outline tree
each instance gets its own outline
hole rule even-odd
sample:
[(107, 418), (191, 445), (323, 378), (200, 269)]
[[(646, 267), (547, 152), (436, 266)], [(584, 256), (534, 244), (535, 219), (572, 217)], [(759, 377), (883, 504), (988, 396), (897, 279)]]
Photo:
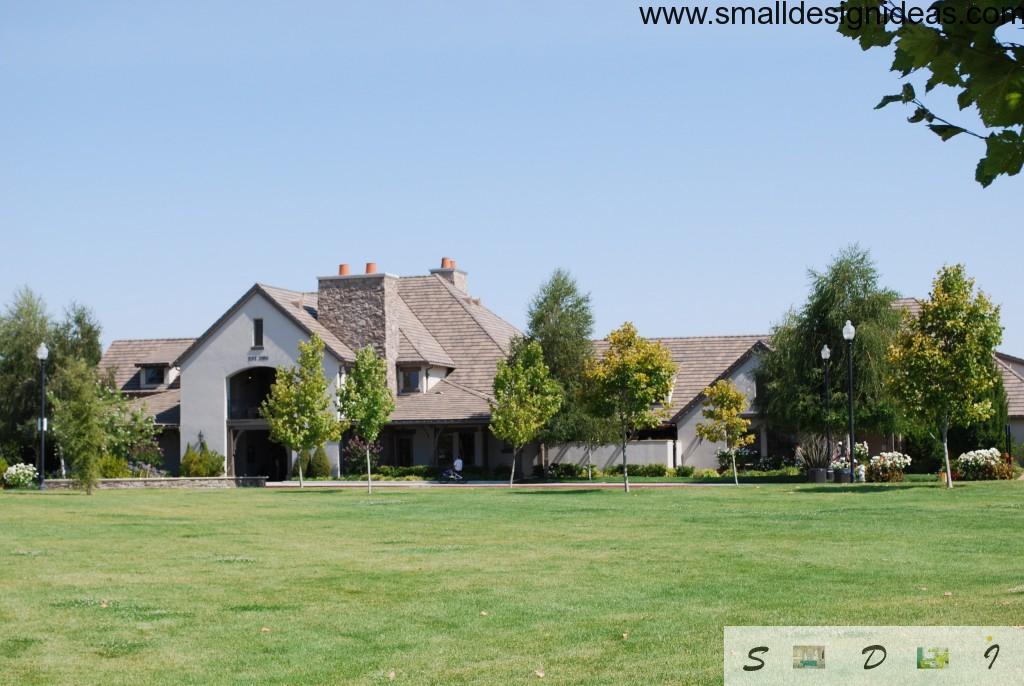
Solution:
[(108, 411), (102, 389), (95, 371), (82, 359), (72, 359), (58, 374), (55, 380), (61, 389), (60, 397), (54, 394), (52, 401), (54, 418), (53, 430), (61, 451), (71, 464), (72, 473), (77, 484), (91, 494), (100, 479), (99, 467), (101, 459), (108, 451), (111, 437), (105, 429)]
[(592, 362), (587, 371), (588, 382), (592, 384), (591, 404), (598, 415), (614, 419), (621, 440), (624, 488), (629, 493), (627, 457), (627, 443), (637, 430), (656, 427), (667, 416), (664, 407), (672, 390), (677, 369), (669, 352), (660, 342), (649, 341), (639, 336), (633, 323), (627, 322), (606, 337), (607, 348), (601, 358)]
[(998, 377), (993, 358), (994, 349), (1002, 340), (999, 309), (980, 291), (976, 292), (974, 279), (968, 277), (962, 265), (944, 267), (935, 278), (929, 300), (921, 302), (921, 311), (917, 317), (907, 317), (890, 354), (893, 365), (892, 385), (907, 409), (942, 440), (947, 486), (952, 488), (953, 484), (949, 453), (949, 429), (953, 423), (968, 426), (988, 419), (993, 411), (991, 398), (985, 395), (996, 385)]
[(515, 339), (507, 359), (499, 360), (493, 384), (494, 399), (490, 401), (491, 413), (490, 427), (493, 434), (513, 448), (513, 455), (509, 486), (513, 486), (517, 461), (523, 447), (537, 438), (543, 428), (559, 409), (562, 401), (562, 391), (558, 383), (551, 377), (543, 358), (543, 350), (537, 340)]
[(395, 407), (394, 397), (387, 383), (387, 364), (385, 360), (377, 356), (372, 347), (366, 346), (357, 352), (356, 359), (338, 394), (338, 406), (342, 414), (351, 424), (353, 432), (366, 442), (367, 492), (372, 493), (370, 445), (375, 442)]
[[(857, 327), (854, 347), (854, 395), (857, 426), (882, 434), (894, 432), (901, 428), (901, 415), (887, 382), (889, 375), (888, 350), (899, 327), (901, 314), (894, 306), (896, 292), (879, 286), (879, 275), (869, 252), (854, 245), (841, 251), (823, 273), (809, 269), (810, 291), (801, 310), (789, 312), (782, 323), (773, 328), (770, 348), (762, 353), (758, 372), (759, 408), (772, 425), (796, 434), (811, 433), (842, 435), (848, 404), (847, 366), (849, 349), (842, 337), (842, 327), (850, 319)], [(826, 343), (832, 351), (830, 384), (827, 404), (823, 395), (824, 371), (820, 351)]]
[[(997, 0), (986, 2), (971, 0), (942, 0), (931, 5), (925, 14), (923, 8), (914, 8), (908, 11), (891, 0), (848, 0), (846, 21), (841, 24), (840, 32), (859, 41), (864, 50), (896, 44), (891, 69), (905, 79), (922, 70), (930, 74), (925, 86), (926, 93), (942, 84), (957, 92), (957, 102), (960, 109), (975, 108), (986, 130), (980, 133), (966, 129), (938, 116), (920, 99), (911, 83), (904, 81), (901, 93), (883, 97), (875, 109), (897, 102), (914, 106), (914, 111), (908, 120), (912, 123), (923, 122), (944, 141), (963, 133), (985, 142), (985, 154), (976, 167), (975, 178), (985, 188), (1000, 175), (1017, 175), (1024, 164), (1024, 45), (999, 39), (997, 31), (1024, 18), (1024, 4), (1018, 0)], [(915, 10), (923, 15), (915, 21), (903, 21)]]
[(527, 338), (538, 342), (543, 352), (543, 358), (552, 378), (560, 384), (563, 390), (563, 401), (558, 411), (543, 427), (538, 438), (543, 443), (585, 443), (592, 418), (588, 414), (583, 395), (583, 380), (586, 368), (593, 356), (593, 317), (589, 294), (581, 293), (575, 281), (567, 271), (558, 268), (541, 287), (529, 306)]
[[(271, 438), (300, 456), (329, 441), (335, 441), (340, 438), (342, 427), (335, 411), (332, 407), (323, 367), (324, 342), (314, 333), (309, 342), (300, 342), (298, 346), (299, 357), (297, 366), (279, 368), (269, 393), (260, 406), (261, 415), (268, 421)], [(301, 463), (299, 473), (300, 488), (304, 486)]]
[(746, 395), (740, 391), (732, 381), (723, 379), (704, 389), (703, 393), (705, 397), (702, 415), (709, 422), (696, 424), (696, 434), (700, 439), (716, 443), (724, 442), (732, 458), (732, 466), (735, 485), (739, 484), (734, 450), (753, 443), (755, 437), (748, 433), (750, 420), (742, 416), (749, 404)]

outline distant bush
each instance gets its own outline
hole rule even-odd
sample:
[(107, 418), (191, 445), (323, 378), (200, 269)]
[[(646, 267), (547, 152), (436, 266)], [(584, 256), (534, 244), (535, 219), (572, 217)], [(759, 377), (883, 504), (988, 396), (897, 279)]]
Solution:
[[(547, 474), (547, 478), (555, 480), (568, 480), (581, 478), (587, 476), (586, 467), (571, 463), (553, 463), (548, 466)], [(543, 477), (543, 470), (538, 467), (535, 467), (534, 477)]]
[(208, 448), (204, 440), (199, 443), (198, 449), (189, 444), (182, 458), (180, 468), (180, 475), (184, 477), (211, 477), (224, 476), (224, 456)]
[(695, 478), (704, 480), (709, 479), (716, 479), (720, 476), (718, 471), (714, 469), (708, 468), (696, 469), (693, 475)]
[[(628, 464), (628, 473), (633, 476), (642, 477), (666, 477), (668, 469), (665, 465), (657, 464), (636, 465), (632, 464)], [(623, 468), (620, 463), (606, 470), (606, 474), (620, 476), (623, 474)]]
[(367, 470), (366, 457), (366, 449), (369, 444), (371, 472), (377, 472), (380, 456), (383, 450), (382, 444), (378, 441), (368, 443), (359, 436), (353, 435), (344, 446), (344, 456), (343, 465), (345, 474), (361, 474), (365, 476)]
[(1003, 454), (996, 448), (985, 450), (976, 450), (960, 455), (955, 462), (956, 467), (954, 471), (958, 471), (962, 480), (999, 480), (1012, 479), (1014, 475), (1012, 460), (1009, 455)]
[(495, 479), (506, 480), (510, 478), (511, 472), (511, 465), (497, 465), (493, 470), (493, 475)]
[(8, 462), (2, 457), (0, 457), (0, 479), (2, 479), (2, 475), (6, 472), (9, 466)]
[(114, 455), (107, 454), (100, 457), (98, 464), (98, 469), (100, 478), (130, 478), (132, 474), (126, 459), (118, 457)]
[(400, 466), (380, 465), (377, 470), (382, 478), (397, 480), (405, 480), (426, 479), (436, 477), (437, 473), (437, 469), (429, 465)]
[(329, 459), (324, 446), (320, 445), (314, 452), (312, 458), (308, 461), (308, 465), (306, 465), (304, 475), (311, 479), (326, 479), (331, 477), (331, 467)]
[(694, 467), (689, 465), (684, 465), (677, 467), (674, 471), (674, 476), (679, 477), (692, 477), (695, 471)]
[(8, 467), (4, 473), (3, 479), (6, 486), (10, 488), (27, 488), (33, 486), (38, 476), (37, 470), (34, 466), (23, 463), (18, 463)]

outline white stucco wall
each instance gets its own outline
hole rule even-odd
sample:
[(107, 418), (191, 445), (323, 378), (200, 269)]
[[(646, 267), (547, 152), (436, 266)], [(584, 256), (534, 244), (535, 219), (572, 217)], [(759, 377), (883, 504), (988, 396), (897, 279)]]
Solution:
[[(671, 469), (673, 454), (673, 440), (644, 440), (628, 442), (626, 451), (628, 464), (636, 465), (659, 464)], [(548, 458), (551, 463), (571, 463), (581, 465), (587, 465), (587, 452), (585, 447), (577, 445), (559, 444), (548, 447)], [(591, 453), (591, 464), (598, 469), (607, 469), (622, 463), (622, 450), (620, 445), (606, 445), (596, 447)]]
[[(677, 443), (679, 454), (679, 464), (691, 466), (695, 468), (719, 468), (716, 451), (725, 447), (725, 443), (711, 443), (702, 441), (696, 435), (696, 426), (703, 421), (702, 412), (704, 404), (697, 404), (677, 421)], [(755, 377), (760, 361), (758, 354), (753, 354), (728, 377), (747, 397), (751, 408), (755, 407), (756, 399), (756, 382)], [(757, 449), (759, 444), (755, 443), (752, 447)]]
[[(308, 341), (308, 336), (269, 301), (256, 293), (216, 331), (181, 365), (181, 455), (189, 443), (195, 443), (201, 431), (210, 448), (227, 456), (227, 396), (229, 379), (240, 371), (255, 367), (277, 367), (296, 364), (299, 341)], [(336, 393), (336, 382), (341, 364), (329, 353), (325, 353), (324, 367), (331, 397)], [(253, 319), (264, 319), (264, 345), (261, 351), (252, 348)], [(336, 474), (338, 462), (338, 444), (327, 444), (327, 452)]]

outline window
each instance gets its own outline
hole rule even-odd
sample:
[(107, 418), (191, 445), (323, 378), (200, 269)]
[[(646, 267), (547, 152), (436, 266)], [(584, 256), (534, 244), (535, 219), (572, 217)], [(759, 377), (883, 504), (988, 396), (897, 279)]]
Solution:
[(400, 370), (400, 393), (404, 394), (421, 392), (420, 379), (420, 368), (405, 368)]
[(253, 348), (262, 348), (264, 343), (263, 337), (264, 327), (264, 322), (262, 318), (253, 319)]
[(151, 366), (142, 368), (142, 384), (145, 386), (157, 386), (163, 384), (164, 380), (164, 369), (160, 367)]

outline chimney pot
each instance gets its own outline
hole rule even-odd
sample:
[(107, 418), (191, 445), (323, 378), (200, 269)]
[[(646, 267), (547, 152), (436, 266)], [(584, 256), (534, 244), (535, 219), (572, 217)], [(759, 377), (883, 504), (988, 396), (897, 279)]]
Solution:
[(350, 271), (350, 267), (348, 263), (339, 264), (338, 271), (339, 276), (345, 276), (349, 275)]
[(377, 271), (377, 266), (375, 262), (366, 262), (365, 273), (368, 274), (375, 274)]
[(453, 261), (450, 257), (442, 257), (441, 264), (441, 269), (451, 269)]

